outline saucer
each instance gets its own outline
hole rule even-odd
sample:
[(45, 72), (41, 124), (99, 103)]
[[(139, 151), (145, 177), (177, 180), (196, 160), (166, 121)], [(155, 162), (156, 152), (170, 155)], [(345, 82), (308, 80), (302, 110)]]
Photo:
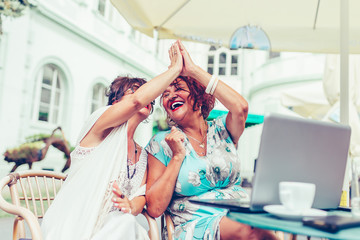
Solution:
[(288, 219), (293, 220), (300, 220), (304, 217), (319, 217), (326, 216), (328, 212), (321, 210), (317, 209), (313, 209), (313, 208), (305, 210), (302, 212), (296, 211), (298, 212), (291, 211), (287, 209), (282, 205), (268, 205), (264, 207), (265, 211), (280, 218)]

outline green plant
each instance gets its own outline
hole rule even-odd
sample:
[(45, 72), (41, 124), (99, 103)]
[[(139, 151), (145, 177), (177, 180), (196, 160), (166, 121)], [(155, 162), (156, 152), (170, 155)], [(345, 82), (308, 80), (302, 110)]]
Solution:
[[(4, 154), (5, 158), (6, 161), (10, 160), (10, 162), (22, 161), (27, 158), (32, 157), (36, 157), (39, 155), (39, 151), (44, 148), (46, 144), (45, 143), (46, 139), (50, 138), (51, 136), (50, 134), (35, 134), (24, 138), (26, 139), (25, 143), (22, 144), (16, 147), (7, 149)], [(73, 148), (67, 140), (66, 144), (69, 146), (70, 152), (74, 149), (74, 146)], [(52, 136), (57, 138), (62, 138), (62, 135), (57, 134)], [(66, 156), (64, 153), (64, 158), (66, 158)]]
[(29, 6), (33, 6), (29, 1), (25, 0), (0, 0), (0, 36), (2, 33), (2, 16), (11, 17), (19, 17), (23, 15), (24, 14), (24, 10)]
[(35, 141), (37, 142), (32, 142), (21, 144), (20, 146), (13, 148), (5, 150), (7, 151), (3, 154), (9, 159), (15, 159), (19, 160), (21, 159), (25, 159), (30, 156), (34, 157), (38, 155), (39, 150), (43, 148), (45, 145), (43, 141)]

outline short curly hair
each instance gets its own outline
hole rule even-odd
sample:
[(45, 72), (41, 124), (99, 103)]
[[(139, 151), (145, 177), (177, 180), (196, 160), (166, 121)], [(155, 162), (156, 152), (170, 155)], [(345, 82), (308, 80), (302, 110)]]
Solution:
[(106, 92), (106, 96), (108, 97), (108, 105), (112, 105), (115, 101), (121, 99), (121, 98), (129, 88), (130, 88), (135, 84), (139, 84), (139, 86), (140, 86), (146, 83), (146, 80), (142, 78), (136, 78), (128, 76), (117, 76), (113, 81), (109, 87)]
[(183, 80), (187, 85), (189, 89), (189, 93), (190, 93), (189, 97), (194, 100), (193, 109), (195, 111), (201, 109), (201, 113), (204, 119), (205, 119), (209, 116), (210, 112), (214, 107), (215, 103), (215, 97), (209, 94), (205, 93), (205, 87), (199, 83), (194, 79), (190, 77), (184, 76), (179, 76), (169, 85), (178, 88), (179, 81)]

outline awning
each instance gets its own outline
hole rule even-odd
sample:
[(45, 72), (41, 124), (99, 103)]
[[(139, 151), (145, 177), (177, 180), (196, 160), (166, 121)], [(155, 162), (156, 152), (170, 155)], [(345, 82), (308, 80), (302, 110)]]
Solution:
[[(260, 27), (267, 35), (270, 40), (272, 51), (340, 53), (340, 13), (341, 3), (345, 0), (329, 0), (323, 1), (315, 0), (199, 0), (111, 0), (114, 6), (133, 28), (149, 36), (161, 39), (179, 39), (217, 44), (229, 46), (230, 40), (235, 31), (241, 27), (250, 26)], [(349, 0), (349, 6), (349, 53), (360, 53), (360, 16), (359, 12), (360, 6), (360, 0)]]
[[(246, 128), (251, 126), (263, 123), (264, 119), (264, 116), (262, 115), (252, 114), (248, 114), (248, 116), (245, 125)], [(229, 111), (219, 110), (212, 110), (210, 113), (208, 118), (207, 119), (207, 120), (211, 120), (223, 115), (227, 114), (228, 112)]]

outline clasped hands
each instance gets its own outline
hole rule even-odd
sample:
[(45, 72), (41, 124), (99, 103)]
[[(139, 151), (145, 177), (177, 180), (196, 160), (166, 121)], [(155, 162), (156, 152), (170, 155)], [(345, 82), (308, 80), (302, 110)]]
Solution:
[(170, 60), (171, 62), (169, 68), (174, 67), (180, 67), (181, 70), (180, 75), (185, 76), (190, 76), (190, 77), (197, 67), (197, 65), (195, 65), (186, 49), (180, 40), (177, 40), (176, 42), (172, 44), (172, 45), (168, 51)]

